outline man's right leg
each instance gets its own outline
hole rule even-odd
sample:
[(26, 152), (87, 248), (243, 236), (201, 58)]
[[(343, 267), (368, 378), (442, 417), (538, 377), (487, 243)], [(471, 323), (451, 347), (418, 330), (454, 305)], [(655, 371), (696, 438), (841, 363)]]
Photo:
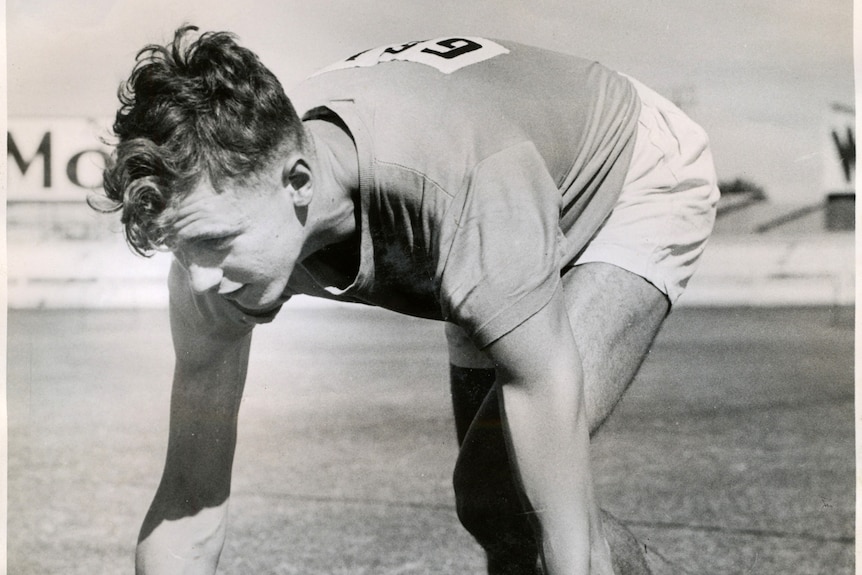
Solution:
[[(530, 523), (517, 496), (517, 489), (510, 469), (508, 455), (500, 426), (499, 407), (493, 369), (450, 366), (453, 402), (458, 443), (465, 455), (456, 466), (454, 481), (456, 488), (459, 519), (486, 552), (488, 573), (492, 575), (537, 575), (540, 571), (538, 566), (539, 548)], [(606, 538), (610, 546), (615, 572), (619, 575), (648, 573), (641, 551), (641, 544), (620, 521), (602, 509), (601, 518)], [(466, 436), (472, 423), (474, 428)], [(465, 438), (470, 445), (464, 446)]]
[[(535, 562), (538, 550), (528, 517), (524, 515), (510, 466), (500, 423), (499, 408), (493, 384), (493, 366), (469, 341), (464, 333), (454, 326), (447, 326), (451, 363), (457, 367), (452, 369), (452, 391), (461, 450), (455, 472), (454, 480), (459, 516), (464, 525), (486, 550), (490, 574), (536, 574)], [(613, 409), (633, 378), (668, 310), (667, 299), (656, 288), (634, 274), (607, 264), (586, 264), (571, 271), (565, 278), (567, 305), (584, 366), (586, 404), (591, 433), (595, 432)], [(621, 574), (648, 573), (639, 545), (627, 529), (605, 512), (602, 517), (606, 537), (610, 545), (616, 571)], [(482, 402), (477, 399), (487, 387), (489, 391)]]

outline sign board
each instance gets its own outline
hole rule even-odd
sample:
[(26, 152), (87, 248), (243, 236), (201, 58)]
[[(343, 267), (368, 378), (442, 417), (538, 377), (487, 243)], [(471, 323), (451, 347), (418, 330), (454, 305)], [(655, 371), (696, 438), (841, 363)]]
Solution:
[(828, 112), (826, 125), (823, 179), (823, 190), (826, 194), (841, 193), (853, 193), (855, 189), (855, 173), (856, 161), (855, 138), (855, 111), (853, 107), (833, 102)]
[(7, 136), (7, 199), (11, 202), (55, 202), (84, 201), (90, 192), (101, 189), (102, 170), (110, 153), (110, 147), (104, 143), (110, 136), (110, 120), (100, 120), (80, 118), (9, 118)]

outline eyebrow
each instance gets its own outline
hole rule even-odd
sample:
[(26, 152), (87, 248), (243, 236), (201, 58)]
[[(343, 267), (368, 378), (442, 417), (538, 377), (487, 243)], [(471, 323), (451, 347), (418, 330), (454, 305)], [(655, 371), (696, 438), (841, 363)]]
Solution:
[(214, 229), (210, 230), (201, 230), (201, 231), (186, 235), (182, 234), (181, 232), (173, 235), (171, 239), (182, 243), (193, 244), (205, 241), (212, 240), (230, 239), (239, 235), (239, 231), (223, 229)]
[(220, 237), (233, 231), (231, 223), (208, 217), (206, 212), (188, 213), (177, 209), (167, 216), (165, 223), (165, 227), (173, 238), (185, 240), (203, 239), (213, 237)]
[(171, 240), (175, 243), (191, 243), (211, 239), (217, 239), (236, 236), (242, 231), (238, 227), (237, 218), (230, 214), (230, 206), (224, 204), (224, 198), (219, 194), (212, 195), (208, 194), (197, 197), (192, 196), (184, 198), (163, 212), (165, 228)]

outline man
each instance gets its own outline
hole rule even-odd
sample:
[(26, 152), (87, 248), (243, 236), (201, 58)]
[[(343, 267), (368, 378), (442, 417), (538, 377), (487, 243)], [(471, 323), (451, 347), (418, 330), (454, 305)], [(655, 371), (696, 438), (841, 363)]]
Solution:
[(684, 289), (713, 225), (717, 188), (705, 134), (676, 108), (643, 86), (596, 63), (509, 42), (470, 37), (451, 37), (386, 46), (355, 55), (309, 78), (288, 100), (272, 73), (224, 32), (194, 36), (195, 28), (185, 26), (168, 46), (145, 47), (120, 94), (114, 161), (105, 173), (106, 209), (121, 210), (128, 243), (139, 253), (168, 248), (176, 257), (170, 276), (170, 314), (176, 356), (167, 462), (139, 539), (137, 566), (140, 573), (214, 573), (224, 539), (237, 418), (254, 324), (271, 320), (293, 293), (359, 302), (446, 322), (456, 427), (461, 448), (454, 477), (459, 518), (487, 552), (489, 573), (565, 574), (646, 572), (636, 544), (596, 503), (589, 466), (588, 440), (627, 388), (670, 307)]

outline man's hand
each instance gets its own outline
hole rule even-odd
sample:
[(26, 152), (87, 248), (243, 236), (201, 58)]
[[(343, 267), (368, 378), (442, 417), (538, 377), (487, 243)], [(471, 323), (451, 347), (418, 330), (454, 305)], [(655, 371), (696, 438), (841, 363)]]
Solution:
[(158, 490), (141, 529), (136, 558), (136, 569), (138, 574), (214, 574), (225, 537), (232, 464), (235, 451), (238, 413), (247, 369), (252, 330), (219, 323), (216, 306), (228, 303), (191, 293), (185, 271), (176, 264), (171, 273), (171, 323), (176, 359), (171, 402), (170, 431), (165, 469)]

